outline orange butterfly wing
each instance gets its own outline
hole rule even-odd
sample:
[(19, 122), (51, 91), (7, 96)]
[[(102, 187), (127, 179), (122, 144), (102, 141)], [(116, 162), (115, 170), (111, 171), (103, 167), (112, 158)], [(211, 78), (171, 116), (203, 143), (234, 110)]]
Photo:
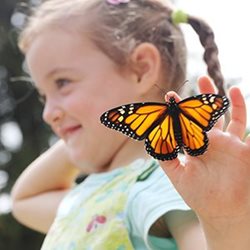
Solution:
[(175, 138), (174, 127), (173, 117), (168, 114), (167, 114), (163, 121), (161, 122), (150, 132), (145, 141), (146, 149), (149, 154), (155, 158), (162, 161), (167, 160), (171, 160), (177, 157), (179, 150), (180, 152), (180, 147), (177, 142)]
[(143, 140), (153, 128), (154, 124), (158, 122), (161, 117), (166, 111), (167, 107), (165, 104), (157, 103), (131, 103), (133, 104), (124, 105), (110, 110), (104, 113), (101, 117), (101, 121), (104, 125), (108, 127), (116, 130), (134, 139), (139, 140)]
[(229, 105), (229, 101), (225, 96), (221, 96), (214, 94), (202, 94), (204, 95), (199, 95), (188, 98), (178, 103), (178, 106), (180, 110), (179, 116), (179, 120), (181, 136), (182, 145), (189, 155), (196, 156), (202, 154), (206, 151), (208, 144), (208, 139), (206, 133), (206, 131), (210, 130), (216, 122), (226, 111)]
[(184, 115), (180, 112), (179, 118), (180, 122), (181, 142), (180, 144), (185, 150), (189, 155), (195, 156), (203, 154), (206, 150), (208, 146), (208, 139), (205, 131), (198, 125), (193, 121), (189, 119)]
[(145, 146), (148, 153), (152, 156), (157, 159), (164, 160), (169, 160), (177, 157), (177, 154), (180, 149), (175, 139), (173, 125), (173, 120), (171, 116), (167, 115), (168, 111), (168, 106), (164, 103), (152, 103), (135, 103), (121, 106), (110, 110), (104, 113), (101, 117), (101, 121), (104, 125), (108, 127), (116, 130), (134, 139), (138, 140), (142, 140), (146, 138), (145, 142)]

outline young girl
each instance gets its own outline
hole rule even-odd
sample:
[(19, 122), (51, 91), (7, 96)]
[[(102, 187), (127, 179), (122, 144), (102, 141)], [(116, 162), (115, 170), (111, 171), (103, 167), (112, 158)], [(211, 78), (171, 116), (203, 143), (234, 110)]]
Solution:
[[(177, 159), (160, 163), (162, 167), (145, 152), (143, 142), (134, 141), (115, 131), (105, 128), (100, 122), (101, 114), (111, 108), (131, 102), (154, 101), (163, 102), (162, 92), (154, 84), (167, 91), (180, 89), (185, 79), (186, 57), (185, 43), (178, 23), (185, 22), (191, 25), (198, 34), (205, 49), (204, 58), (208, 66), (208, 72), (223, 95), (223, 81), (217, 56), (217, 50), (211, 29), (201, 20), (173, 10), (169, 6), (155, 0), (52, 0), (42, 3), (30, 19), (20, 38), (20, 46), (25, 55), (32, 78), (45, 103), (43, 117), (57, 135), (62, 139), (30, 165), (18, 179), (13, 189), (13, 213), (19, 221), (36, 230), (47, 233), (42, 249), (72, 249), (119, 250), (126, 249), (206, 250), (249, 249), (250, 243), (248, 232), (250, 224), (250, 186), (249, 181), (250, 144), (249, 139), (243, 141), (246, 119), (246, 109), (242, 95), (237, 88), (231, 89), (230, 94), (232, 110), (232, 117), (225, 133), (220, 122), (209, 133), (210, 144), (207, 153), (197, 157), (185, 156), (183, 162)], [(204, 77), (199, 80), (199, 86), (202, 93), (215, 91), (209, 78)], [(89, 175), (81, 184), (75, 186), (75, 178), (81, 174)]]

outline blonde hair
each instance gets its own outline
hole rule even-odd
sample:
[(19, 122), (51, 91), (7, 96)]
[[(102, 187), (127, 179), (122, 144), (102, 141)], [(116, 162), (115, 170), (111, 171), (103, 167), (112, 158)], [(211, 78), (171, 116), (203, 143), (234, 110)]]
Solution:
[[(167, 6), (158, 0), (132, 0), (127, 3), (122, 3), (118, 5), (113, 5), (104, 0), (48, 0), (41, 4), (31, 15), (25, 28), (22, 32), (19, 39), (19, 48), (25, 53), (34, 39), (48, 27), (59, 27), (77, 31), (87, 36), (95, 43), (98, 48), (106, 54), (121, 67), (129, 65), (129, 56), (136, 46), (144, 42), (148, 42), (154, 45), (160, 51), (163, 67), (163, 76), (169, 84), (168, 88), (175, 90), (184, 83), (186, 72), (186, 47), (182, 31), (179, 26), (173, 23), (171, 19), (172, 10), (169, 3)], [(217, 55), (218, 51), (209, 26), (201, 20), (193, 17), (189, 16), (188, 21), (200, 37), (201, 42), (205, 49), (204, 58), (208, 66), (208, 72), (218, 86), (223, 86), (223, 80)], [(205, 48), (209, 46), (209, 51)]]

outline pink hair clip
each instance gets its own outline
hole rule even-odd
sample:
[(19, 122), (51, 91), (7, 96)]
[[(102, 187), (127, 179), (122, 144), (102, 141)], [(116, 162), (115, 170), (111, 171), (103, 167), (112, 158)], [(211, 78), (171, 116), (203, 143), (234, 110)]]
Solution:
[(118, 5), (122, 3), (127, 3), (131, 0), (106, 0), (108, 3), (114, 5)]

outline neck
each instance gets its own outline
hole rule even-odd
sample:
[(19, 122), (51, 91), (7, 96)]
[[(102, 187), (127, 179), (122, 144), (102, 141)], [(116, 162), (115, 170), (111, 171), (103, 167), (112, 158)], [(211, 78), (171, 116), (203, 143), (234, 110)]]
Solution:
[(136, 141), (130, 138), (126, 138), (126, 139), (119, 149), (117, 151), (115, 154), (115, 156), (108, 165), (107, 171), (108, 170), (110, 170), (121, 167), (121, 166), (125, 166), (131, 163), (135, 160), (140, 158), (144, 159), (148, 159), (152, 158), (147, 154), (144, 147), (144, 141)]

